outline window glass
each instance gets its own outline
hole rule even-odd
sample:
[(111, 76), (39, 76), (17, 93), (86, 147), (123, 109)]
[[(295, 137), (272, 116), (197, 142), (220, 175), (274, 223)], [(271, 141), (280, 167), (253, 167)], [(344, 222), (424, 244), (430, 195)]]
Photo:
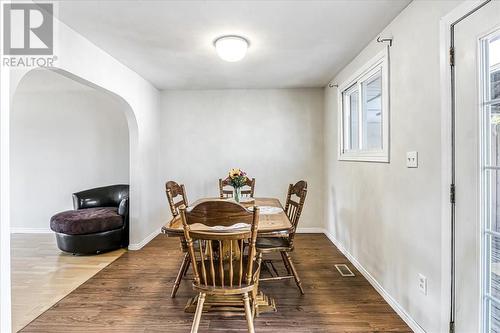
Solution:
[(358, 133), (359, 125), (359, 114), (358, 110), (359, 106), (359, 91), (355, 91), (349, 96), (350, 102), (350, 106), (349, 111), (350, 115), (349, 146), (349, 150), (359, 150), (359, 131)]
[(359, 150), (359, 92), (356, 85), (348, 90), (344, 94), (344, 117), (345, 121), (344, 126), (344, 134), (345, 150), (348, 151)]
[(363, 130), (364, 148), (367, 150), (382, 150), (382, 72), (379, 71), (364, 82), (363, 83), (363, 92), (364, 96), (363, 107)]

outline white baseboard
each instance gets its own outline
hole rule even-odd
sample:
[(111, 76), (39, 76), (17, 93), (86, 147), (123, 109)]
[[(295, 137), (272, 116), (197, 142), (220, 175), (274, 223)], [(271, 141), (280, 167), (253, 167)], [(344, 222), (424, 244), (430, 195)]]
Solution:
[(414, 332), (419, 333), (425, 333), (425, 331), (404, 309), (380, 284), (357, 260), (353, 257), (333, 235), (326, 230), (323, 230), (323, 232), (329, 239), (347, 258), (356, 268), (368, 281), (384, 299), (392, 308)]
[[(55, 233), (49, 228), (32, 228), (14, 227), (12, 228), (11, 229), (11, 234), (44, 234)], [(161, 233), (161, 228), (159, 228), (149, 235), (139, 243), (131, 244), (129, 244), (128, 249), (131, 250), (138, 250), (142, 248), (159, 234)]]
[(129, 244), (128, 249), (129, 250), (134, 250), (132, 251), (139, 250), (147, 244), (158, 235), (161, 233), (161, 228), (159, 228), (149, 235), (139, 243)]
[(42, 234), (53, 233), (53, 231), (49, 228), (33, 228), (15, 227), (10, 228), (11, 234), (22, 234), (20, 233), (27, 234)]
[(302, 233), (306, 234), (315, 233), (321, 233), (321, 234), (325, 233), (325, 230), (323, 228), (317, 227), (310, 227), (300, 228), (301, 227), (297, 228), (297, 233)]

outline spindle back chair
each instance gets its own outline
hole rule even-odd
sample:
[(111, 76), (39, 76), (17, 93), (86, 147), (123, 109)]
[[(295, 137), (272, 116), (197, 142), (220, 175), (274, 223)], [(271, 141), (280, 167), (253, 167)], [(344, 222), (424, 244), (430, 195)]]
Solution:
[(294, 184), (290, 184), (288, 189), (286, 202), (284, 210), (292, 225), (291, 229), (286, 237), (262, 237), (257, 240), (258, 261), (260, 266), (263, 254), (280, 252), (282, 260), (289, 275), (283, 276), (278, 275), (272, 261), (268, 260), (264, 263), (268, 270), (271, 274), (271, 278), (261, 278), (260, 281), (273, 281), (293, 278), (302, 295), (305, 294), (297, 271), (291, 259), (290, 254), (294, 248), (294, 239), (299, 220), (301, 215), (307, 193), (307, 182), (302, 180)]
[[(210, 200), (202, 202), (190, 209), (181, 208), (180, 212), (184, 229), (184, 234), (191, 260), (193, 264), (193, 289), (199, 293), (197, 306), (191, 332), (197, 332), (203, 309), (203, 305), (206, 295), (241, 295), (244, 307), (249, 332), (254, 332), (253, 323), (253, 317), (255, 310), (254, 298), (259, 276), (260, 266), (256, 264), (256, 243), (259, 218), (259, 207), (253, 207), (253, 211), (248, 210), (240, 204), (217, 200)], [(193, 224), (201, 224), (207, 226), (207, 231), (194, 231), (189, 227)], [(192, 245), (196, 240), (199, 245), (198, 250)], [(245, 242), (247, 252), (245, 256)], [(252, 298), (252, 305), (249, 303)]]
[(293, 241), (301, 214), (307, 193), (307, 181), (302, 180), (294, 184), (290, 184), (287, 194), (287, 197), (284, 210), (292, 225), (292, 229), (289, 234), (290, 245), (293, 246)]
[(188, 202), (186, 193), (185, 188), (183, 184), (179, 184), (174, 181), (168, 181), (165, 185), (166, 193), (171, 212), (174, 217), (179, 215), (179, 211), (180, 207), (188, 207)]
[[(219, 186), (220, 198), (232, 198), (234, 195), (234, 190), (231, 185), (231, 180), (228, 176), (226, 179), (219, 179)], [(242, 197), (248, 197), (253, 198), (254, 196), (255, 184), (255, 178), (249, 179), (251, 178), (247, 178), (245, 185), (245, 188), (242, 188), (240, 193)], [(231, 186), (230, 190), (226, 187), (230, 187)]]
[[(188, 201), (185, 188), (183, 184), (179, 184), (174, 181), (168, 181), (165, 185), (165, 189), (167, 198), (171, 212), (172, 216), (174, 217), (178, 216), (180, 212), (180, 208), (184, 207), (188, 207)], [(180, 242), (181, 248), (184, 254), (183, 259), (174, 283), (171, 293), (171, 297), (174, 298), (180, 285), (182, 278), (187, 272), (190, 265), (190, 259), (186, 243), (184, 237), (181, 237)]]

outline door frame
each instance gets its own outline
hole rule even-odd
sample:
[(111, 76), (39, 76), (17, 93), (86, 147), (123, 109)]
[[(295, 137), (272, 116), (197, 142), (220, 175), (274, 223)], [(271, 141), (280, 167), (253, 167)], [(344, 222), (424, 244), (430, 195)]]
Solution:
[(452, 34), (453, 26), (492, 0), (474, 0), (472, 1), (465, 1), (440, 19), (440, 84), (441, 108), (441, 161), (442, 165), (441, 170), (441, 304), (440, 319), (442, 332), (453, 332), (452, 322), (455, 314), (454, 268), (452, 267), (454, 254), (454, 203), (451, 198), (451, 186), (455, 184), (454, 165), (454, 103), (452, 103), (452, 91), (453, 87), (450, 52), (452, 45)]
[[(0, 174), (0, 264), (1, 268), (0, 273), (0, 332), (11, 332), (11, 290), (10, 237), (10, 199), (9, 146), (10, 135), (9, 131), (10, 123), (10, 70), (2, 70), (0, 76)], [(0, 24), (0, 59), (3, 52), (3, 24)], [(0, 17), (3, 17), (3, 5), (6, 1), (2, 0), (0, 3)]]

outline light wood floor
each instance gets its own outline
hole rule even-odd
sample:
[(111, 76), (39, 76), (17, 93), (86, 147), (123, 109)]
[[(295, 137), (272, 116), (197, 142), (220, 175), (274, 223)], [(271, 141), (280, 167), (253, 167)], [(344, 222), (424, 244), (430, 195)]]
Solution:
[[(22, 332), (100, 332), (189, 332), (194, 314), (184, 313), (184, 306), (193, 293), (189, 280), (183, 281), (175, 299), (170, 298), (170, 293), (181, 259), (178, 240), (160, 235), (141, 250), (127, 252), (78, 288), (23, 329)], [(255, 321), (256, 332), (274, 333), (279, 332), (293, 333), (328, 332), (412, 332), (409, 328), (371, 286), (323, 234), (309, 235), (297, 235), (296, 249), (292, 257), (301, 276), (306, 295), (302, 297), (293, 282), (269, 282), (260, 284), (265, 293), (276, 298), (278, 312), (262, 314)], [(243, 317), (222, 318), (216, 315), (203, 314), (199, 332), (246, 332), (246, 324)], [(347, 263), (356, 277), (341, 277), (334, 267), (335, 263)]]
[(94, 256), (75, 256), (61, 252), (57, 247), (55, 238), (53, 234), (13, 234), (11, 239), (12, 269), (12, 312), (13, 330), (16, 332), (25, 326), (68, 294), (116, 259), (126, 251), (124, 249)]

